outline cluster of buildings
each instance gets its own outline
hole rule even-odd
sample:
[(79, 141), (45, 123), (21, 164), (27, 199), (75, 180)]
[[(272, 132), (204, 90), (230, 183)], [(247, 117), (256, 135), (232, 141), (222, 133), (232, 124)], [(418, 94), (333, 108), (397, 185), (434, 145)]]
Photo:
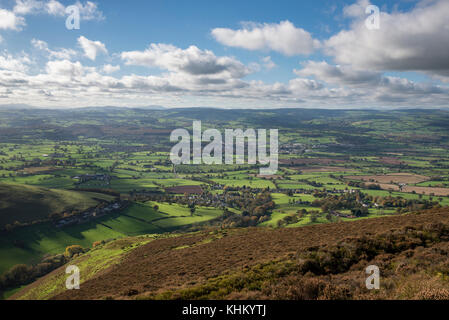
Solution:
[(104, 207), (98, 208), (93, 208), (79, 214), (73, 215), (59, 220), (54, 223), (56, 227), (60, 228), (72, 225), (84, 223), (89, 221), (106, 215), (119, 210), (123, 209), (126, 203), (120, 202), (113, 202)]

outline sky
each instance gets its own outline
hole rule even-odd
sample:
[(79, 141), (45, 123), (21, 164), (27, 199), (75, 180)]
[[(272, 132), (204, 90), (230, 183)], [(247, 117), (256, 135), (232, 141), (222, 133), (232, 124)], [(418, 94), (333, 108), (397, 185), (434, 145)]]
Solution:
[(231, 0), (222, 1), (150, 0), (59, 1), (55, 0), (0, 0), (0, 105), (24, 104), (39, 107), (62, 108), (96, 106), (114, 106), (135, 107), (139, 106), (245, 108), (377, 108), (440, 108), (449, 106), (449, 0), (400, 0), (396, 1), (342, 0), (303, 1)]

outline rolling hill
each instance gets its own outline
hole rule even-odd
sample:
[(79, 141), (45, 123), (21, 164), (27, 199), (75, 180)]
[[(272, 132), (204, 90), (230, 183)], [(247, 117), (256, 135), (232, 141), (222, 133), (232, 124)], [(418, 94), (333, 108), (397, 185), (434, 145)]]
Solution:
[(27, 185), (8, 183), (0, 183), (0, 229), (9, 224), (13, 224), (16, 220), (20, 223), (27, 223), (48, 218), (53, 213), (60, 213), (75, 210), (83, 210), (96, 205), (101, 200), (111, 201), (113, 197), (102, 194), (53, 189)]

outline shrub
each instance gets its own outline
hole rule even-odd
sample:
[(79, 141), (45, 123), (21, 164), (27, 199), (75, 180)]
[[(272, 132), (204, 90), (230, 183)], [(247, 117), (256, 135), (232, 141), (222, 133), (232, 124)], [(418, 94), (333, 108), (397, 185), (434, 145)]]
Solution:
[(73, 246), (68, 246), (65, 251), (65, 256), (69, 258), (72, 258), (75, 254), (79, 254), (84, 253), (84, 249), (79, 245), (71, 245)]

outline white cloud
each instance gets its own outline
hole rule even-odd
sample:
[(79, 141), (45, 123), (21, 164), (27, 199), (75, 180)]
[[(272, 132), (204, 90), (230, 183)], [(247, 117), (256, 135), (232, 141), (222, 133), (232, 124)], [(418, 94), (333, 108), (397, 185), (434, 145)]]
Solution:
[(69, 60), (76, 56), (78, 52), (74, 51), (76, 50), (63, 48), (59, 50), (51, 50), (48, 48), (48, 44), (44, 41), (36, 39), (31, 39), (31, 43), (35, 48), (43, 51), (47, 53), (49, 57), (49, 58), (53, 58), (65, 60)]
[(44, 8), (44, 2), (35, 0), (16, 0), (16, 3), (13, 9), (14, 13), (21, 15), (33, 14), (36, 13)]
[[(26, 70), (20, 71), (7, 70), (0, 68), (0, 91), (5, 93), (5, 102), (20, 101), (37, 105), (47, 105), (51, 101), (56, 106), (73, 106), (76, 100), (76, 106), (113, 104), (111, 105), (125, 105), (148, 104), (148, 101), (159, 101), (159, 104), (173, 106), (175, 102), (182, 106), (199, 100), (204, 104), (234, 107), (273, 107), (301, 106), (316, 107), (341, 107), (410, 106), (412, 101), (414, 106), (430, 106), (435, 107), (447, 105), (448, 87), (422, 84), (395, 77), (383, 77), (376, 85), (363, 87), (351, 84), (330, 86), (322, 80), (295, 78), (286, 83), (279, 82), (268, 84), (262, 81), (234, 79), (215, 77), (210, 78), (206, 75), (197, 76), (182, 72), (165, 73), (159, 76), (146, 76), (131, 74), (120, 77), (99, 74), (96, 68), (83, 66), (80, 62), (73, 62), (66, 60), (48, 61), (43, 73), (35, 75), (27, 74)], [(16, 57), (7, 57), (10, 65), (9, 69), (20, 69), (11, 66), (11, 60)], [(351, 73), (344, 67), (342, 73)]]
[(303, 69), (294, 71), (297, 75), (306, 77), (311, 76), (315, 77), (317, 79), (333, 84), (370, 85), (379, 83), (382, 73), (363, 70), (356, 70), (349, 66), (333, 66), (324, 61), (319, 62), (313, 61), (308, 61), (303, 64)]
[(22, 26), (26, 25), (25, 24), (25, 21), (23, 17), (18, 16), (12, 12), (4, 9), (0, 9), (0, 29), (4, 29), (5, 30), (9, 29), (14, 30), (20, 30)]
[[(183, 71), (183, 65), (169, 63), (164, 60), (173, 71), (156, 76), (152, 75), (147, 76), (130, 74), (120, 77), (115, 77), (99, 73), (95, 67), (86, 67), (80, 61), (58, 60), (48, 61), (44, 70), (37, 74), (29, 74), (25, 57), (16, 57), (5, 53), (0, 59), (0, 91), (4, 93), (5, 102), (19, 101), (36, 105), (52, 102), (56, 106), (73, 106), (75, 101), (84, 105), (134, 105), (156, 100), (161, 104), (172, 106), (175, 101), (181, 105), (193, 100), (214, 105), (234, 107), (263, 106), (268, 107), (272, 106), (283, 107), (291, 106), (326, 107), (341, 107), (410, 106), (412, 101), (414, 106), (430, 106), (434, 107), (446, 105), (449, 92), (449, 87), (414, 82), (404, 78), (381, 76), (380, 78), (375, 74), (366, 73), (362, 70), (353, 70), (348, 66), (335, 66), (320, 62), (308, 61), (302, 70), (296, 71), (299, 77), (284, 83), (278, 82), (271, 84), (256, 80), (247, 81), (237, 78), (229, 78), (230, 74), (226, 72), (215, 74), (193, 74)], [(104, 65), (99, 69), (103, 72), (116, 70), (120, 66)], [(44, 42), (35, 40), (36, 47), (47, 48)], [(317, 78), (308, 79), (303, 76)]]
[[(13, 10), (16, 14), (20, 15), (39, 14), (47, 14), (55, 16), (61, 16), (61, 17), (66, 15), (66, 7), (60, 2), (56, 0), (42, 1), (44, 0), (17, 0)], [(104, 20), (104, 16), (102, 12), (98, 9), (98, 5), (95, 3), (90, 1), (82, 2), (78, 0), (73, 4), (79, 8), (80, 12), (80, 18), (83, 20)]]
[(272, 60), (270, 56), (267, 56), (263, 58), (262, 57), (262, 61), (265, 69), (270, 70), (278, 66), (272, 61)]
[(72, 62), (67, 60), (63, 60), (59, 61), (49, 61), (46, 66), (46, 70), (48, 74), (55, 75), (63, 75), (72, 77), (73, 76), (80, 76), (84, 74), (84, 68), (79, 61), (77, 62)]
[[(97, 4), (88, 0), (84, 3), (77, 1), (74, 5), (78, 7), (80, 12), (80, 18), (83, 20), (105, 20), (103, 13), (98, 8)], [(46, 5), (46, 12), (51, 15), (62, 16), (66, 15), (66, 7), (56, 0), (50, 0)]]
[(108, 74), (113, 73), (120, 70), (120, 65), (116, 65), (114, 66), (110, 64), (105, 64), (107, 65), (104, 65), (102, 69), (103, 71), (104, 72)]
[(300, 92), (304, 93), (311, 92), (323, 89), (324, 85), (314, 80), (301, 78), (297, 78), (289, 81), (289, 88), (292, 92), (296, 92), (296, 93)]
[(31, 65), (31, 61), (28, 55), (24, 54), (15, 57), (6, 51), (4, 51), (0, 56), (0, 70), (7, 70), (11, 71), (26, 72), (29, 68), (30, 63)]
[(74, 4), (80, 9), (80, 13), (81, 19), (86, 20), (103, 20), (105, 19), (103, 14), (98, 8), (97, 4), (90, 1), (88, 1), (83, 4), (79, 1), (78, 1)]
[(252, 23), (244, 25), (243, 29), (234, 30), (226, 28), (216, 28), (211, 31), (212, 36), (219, 42), (227, 46), (236, 47), (252, 50), (272, 50), (289, 56), (298, 55), (307, 55), (312, 53), (319, 45), (319, 41), (313, 39), (310, 33), (300, 28), (295, 27), (290, 21), (283, 21), (278, 24), (258, 24)]
[(202, 50), (195, 46), (191, 46), (186, 49), (181, 49), (171, 45), (163, 44), (152, 44), (144, 51), (138, 51), (122, 52), (121, 57), (127, 65), (137, 65), (151, 67), (156, 67), (173, 72), (183, 73), (195, 76), (205, 76), (222, 75), (231, 78), (242, 78), (250, 72), (242, 63), (230, 57), (217, 57), (212, 51), (206, 50)]
[(358, 18), (362, 17), (366, 17), (365, 11), (367, 7), (371, 4), (369, 0), (359, 0), (353, 4), (345, 6), (343, 9), (343, 13), (345, 17)]
[(78, 42), (81, 47), (84, 51), (85, 56), (92, 60), (95, 60), (98, 54), (107, 54), (108, 52), (104, 44), (99, 41), (93, 41), (88, 39), (83, 36), (78, 37)]
[[(321, 62), (309, 61), (304, 64), (304, 69), (294, 71), (299, 76), (311, 76), (318, 80), (337, 87), (338, 88), (346, 88), (368, 97), (381, 97), (382, 101), (393, 103), (400, 100), (409, 102), (411, 96), (418, 97), (423, 97), (432, 95), (445, 97), (444, 96), (449, 94), (449, 87), (436, 85), (425, 83), (418, 83), (404, 78), (385, 76), (378, 72), (362, 70), (356, 70), (349, 66), (330, 65), (323, 61)], [(388, 101), (388, 97), (395, 99)]]
[(48, 14), (56, 16), (64, 16), (65, 14), (65, 6), (63, 5), (59, 2), (55, 0), (50, 0), (50, 1), (46, 3), (45, 9)]
[(362, 10), (370, 1), (362, 0), (345, 9), (345, 15), (355, 18), (349, 30), (342, 30), (325, 42), (325, 52), (329, 55), (334, 57), (336, 62), (341, 64), (350, 65), (358, 69), (386, 71), (384, 70), (415, 71), (421, 71), (433, 75), (445, 77), (449, 75), (449, 0), (421, 1), (413, 10), (406, 12), (397, 12), (391, 13), (381, 12), (380, 21), (380, 30), (368, 30), (363, 22), (367, 15)]
[(44, 41), (36, 39), (32, 39), (31, 42), (32, 46), (40, 50), (48, 51), (48, 44)]

